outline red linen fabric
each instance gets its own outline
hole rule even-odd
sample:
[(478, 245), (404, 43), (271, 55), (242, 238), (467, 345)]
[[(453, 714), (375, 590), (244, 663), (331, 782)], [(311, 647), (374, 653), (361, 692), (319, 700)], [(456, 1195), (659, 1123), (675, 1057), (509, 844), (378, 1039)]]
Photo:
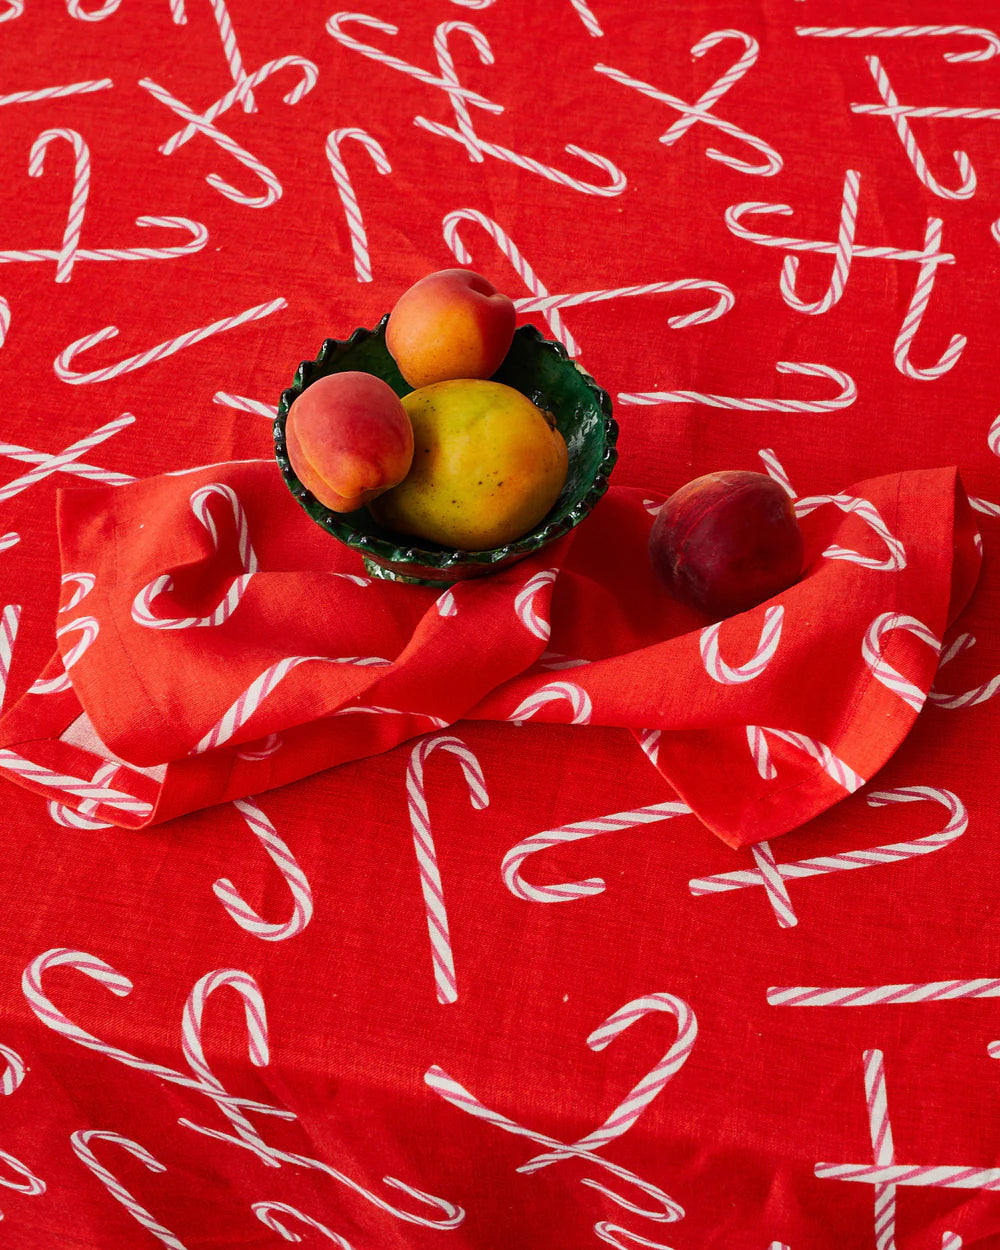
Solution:
[[(622, 0), (373, 0), (350, 13), (309, 0), (0, 0), (0, 748), (93, 788), (79, 795), (0, 781), (0, 1239), (5, 1250), (271, 1250), (288, 1242), (364, 1250), (992, 1250), (1000, 1244), (997, 789), (1000, 712), (1000, 385), (995, 317), (1000, 301), (1000, 29), (986, 0), (741, 0), (640, 5)], [(307, 578), (303, 557), (321, 546), (337, 604), (394, 603), (395, 615), (335, 616), (339, 658), (380, 656), (394, 666), (298, 664), (259, 707), (285, 745), (261, 761), (269, 731), (188, 757), (254, 676), (293, 652), (334, 655), (301, 619), (294, 649), (235, 655), (192, 704), (188, 687), (206, 640), (238, 627), (256, 581), (224, 628), (140, 629), (131, 604), (166, 569), (176, 588), (147, 595), (150, 616), (209, 614), (244, 565), (226, 497), (203, 499), (220, 537), (207, 582), (178, 568), (212, 547), (189, 495), (272, 460), (272, 409), (303, 358), (379, 319), (413, 280), (458, 263), (482, 271), (610, 393), (621, 429), (612, 491), (588, 523), (536, 570), (560, 569), (534, 600), (553, 633), (494, 636), (499, 674), (443, 656), (444, 727), (363, 712), (293, 727), (324, 689), (345, 700), (404, 693), (403, 644), (445, 640), (435, 594), (332, 578), (361, 570), (282, 499), (304, 544), (280, 575)], [(828, 502), (802, 514), (814, 561), (785, 606), (780, 642), (760, 675), (731, 687), (706, 672), (701, 629), (634, 571), (654, 505), (689, 478), (722, 468), (782, 475), (801, 503), (836, 493), (871, 499), (912, 563), (894, 573), (821, 556), (834, 543), (882, 563), (892, 550), (861, 514)], [(136, 582), (71, 580), (111, 557), (98, 528), (129, 500), (166, 489), (177, 524), (147, 514), (119, 536)], [(724, 623), (705, 651), (717, 673), (752, 669), (768, 613)], [(120, 617), (124, 636), (155, 647), (155, 706), (104, 656)], [(769, 792), (819, 812), (783, 835), (732, 848), (716, 832), (751, 838), (779, 823), (736, 808)], [(586, 683), (592, 719), (576, 725), (565, 697), (509, 720), (540, 683)], [(824, 743), (866, 781), (847, 795), (793, 734)], [(241, 490), (257, 554), (279, 552), (284, 537), (259, 524), (270, 498)], [(267, 787), (293, 758), (310, 775), (204, 808), (242, 777)], [(982, 569), (964, 608), (974, 566), (959, 480), (982, 536)], [(110, 759), (81, 708), (90, 708), (136, 761)], [(73, 564), (61, 536), (91, 541), (95, 564)], [(846, 618), (854, 633), (835, 654), (818, 643)], [(653, 708), (658, 679), (697, 683)], [(852, 729), (837, 676), (864, 695)], [(465, 603), (523, 585), (530, 564)], [(136, 802), (131, 813), (99, 806), (109, 789)], [(634, 728), (615, 709), (665, 713)], [(699, 707), (734, 723), (689, 727)], [(333, 768), (328, 743), (356, 754)], [(759, 694), (754, 747), (744, 727)]]
[[(467, 717), (632, 728), (668, 781), (704, 823), (734, 847), (786, 833), (862, 786), (892, 755), (927, 698), (945, 631), (968, 598), (979, 571), (978, 531), (955, 471), (904, 473), (798, 502), (807, 539), (806, 572), (788, 592), (733, 619), (709, 624), (664, 593), (646, 554), (654, 504), (635, 491), (614, 490), (574, 534), (500, 574), (433, 590), (368, 578), (359, 556), (336, 543), (299, 510), (271, 461), (214, 466), (121, 487), (71, 491), (60, 497), (63, 603), (58, 630), (63, 673), (36, 683), (0, 728), (0, 771), (70, 806), (136, 829), (208, 805), (254, 795), (327, 767), (374, 754)], [(92, 774), (105, 763), (100, 744), (116, 759), (146, 769), (168, 766), (150, 800), (132, 792), (127, 766), (106, 775), (107, 800), (93, 797)], [(81, 715), (99, 741), (86, 764), (71, 737)], [(71, 684), (75, 697), (50, 714), (45, 698)]]

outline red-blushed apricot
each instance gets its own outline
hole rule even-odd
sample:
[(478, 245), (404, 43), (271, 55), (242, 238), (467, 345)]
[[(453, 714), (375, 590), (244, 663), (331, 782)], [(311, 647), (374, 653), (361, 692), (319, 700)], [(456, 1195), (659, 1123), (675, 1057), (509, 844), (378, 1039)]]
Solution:
[(350, 512), (401, 481), (409, 470), (413, 455), (413, 427), (399, 399), (388, 384), (371, 374), (350, 371), (320, 377), (305, 389), (290, 405), (285, 428), (288, 458), (297, 477), (321, 503), (335, 512)]
[(511, 346), (517, 315), (512, 301), (484, 277), (468, 269), (454, 268), (435, 272), (421, 279), (405, 291), (391, 311), (386, 328), (386, 345), (404, 379), (415, 389), (439, 381), (464, 378), (487, 379), (497, 370)]
[(654, 569), (676, 599), (716, 619), (746, 611), (790, 587), (801, 576), (804, 554), (803, 538), (790, 497), (777, 482), (763, 474), (746, 471), (719, 471), (699, 477), (679, 488), (659, 510), (649, 536), (649, 556)]

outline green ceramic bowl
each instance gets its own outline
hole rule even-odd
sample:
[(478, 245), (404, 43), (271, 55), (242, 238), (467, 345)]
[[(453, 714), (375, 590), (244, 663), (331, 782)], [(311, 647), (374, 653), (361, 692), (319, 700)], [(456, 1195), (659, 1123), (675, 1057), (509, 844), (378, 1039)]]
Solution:
[(327, 509), (297, 478), (288, 460), (284, 425), (293, 400), (316, 379), (333, 373), (352, 370), (370, 373), (387, 382), (401, 398), (412, 389), (402, 378), (385, 345), (386, 316), (374, 330), (359, 328), (345, 341), (326, 339), (314, 360), (301, 362), (291, 386), (282, 393), (274, 426), (275, 456), (286, 485), (311, 518), (341, 542), (360, 552), (370, 576), (440, 587), (502, 569), (545, 546), (580, 523), (608, 488), (608, 478), (617, 459), (617, 428), (608, 394), (568, 356), (560, 343), (545, 339), (533, 325), (517, 329), (512, 345), (494, 379), (516, 388), (540, 407), (552, 412), (568, 447), (568, 475), (563, 491), (544, 520), (523, 537), (495, 549), (467, 552), (408, 537), (379, 526), (365, 508), (344, 515)]

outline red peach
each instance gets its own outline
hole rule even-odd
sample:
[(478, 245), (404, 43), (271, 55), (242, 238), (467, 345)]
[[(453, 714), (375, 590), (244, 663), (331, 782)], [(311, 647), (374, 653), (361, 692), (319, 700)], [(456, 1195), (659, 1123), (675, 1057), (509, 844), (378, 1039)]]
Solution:
[(779, 484), (766, 475), (747, 471), (720, 471), (701, 476), (679, 488), (659, 510), (649, 536), (649, 554), (654, 570), (678, 600), (717, 619), (750, 609), (793, 585), (801, 575), (804, 555), (803, 539), (790, 497)]
[(386, 345), (405, 380), (414, 388), (451, 379), (489, 379), (497, 369), (510, 349), (517, 315), (512, 301), (477, 272), (456, 268), (435, 272), (421, 279), (405, 291), (392, 309), (386, 328)]
[(409, 470), (413, 455), (413, 432), (411, 422), (392, 388), (378, 377), (362, 372), (349, 371), (323, 376), (307, 387), (290, 405), (285, 428), (287, 450), (292, 469), (305, 487), (326, 507), (337, 512), (350, 512), (403, 480)]

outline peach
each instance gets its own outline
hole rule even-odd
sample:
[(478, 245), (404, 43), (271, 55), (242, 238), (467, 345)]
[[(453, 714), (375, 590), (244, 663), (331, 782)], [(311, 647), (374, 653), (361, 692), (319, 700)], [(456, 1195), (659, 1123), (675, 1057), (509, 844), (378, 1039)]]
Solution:
[(290, 405), (285, 428), (288, 457), (296, 476), (321, 503), (335, 512), (350, 512), (404, 480), (413, 458), (413, 427), (398, 397), (388, 384), (372, 374), (349, 371), (322, 376), (306, 388)]
[(386, 328), (386, 345), (404, 378), (414, 389), (443, 380), (463, 378), (485, 379), (493, 376), (511, 346), (517, 315), (512, 301), (477, 272), (456, 268), (435, 272), (421, 279), (406, 290), (392, 309)]
[(793, 585), (801, 575), (804, 551), (802, 534), (790, 498), (781, 486), (765, 474), (746, 471), (720, 471), (701, 476), (679, 488), (659, 510), (649, 536), (649, 554), (654, 570), (678, 600), (717, 619), (750, 609)]

